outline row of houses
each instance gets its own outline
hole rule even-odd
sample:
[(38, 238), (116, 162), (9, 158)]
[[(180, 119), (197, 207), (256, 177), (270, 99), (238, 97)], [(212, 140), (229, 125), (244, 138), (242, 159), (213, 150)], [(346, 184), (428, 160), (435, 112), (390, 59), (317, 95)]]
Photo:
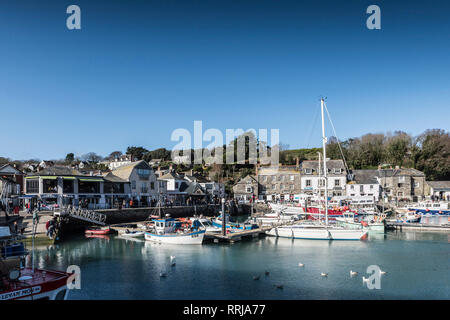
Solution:
[[(108, 172), (92, 171), (88, 173), (84, 173), (73, 167), (52, 165), (35, 172), (25, 174), (12, 165), (4, 165), (0, 171), (0, 188), (3, 192), (4, 198), (12, 198), (17, 202), (23, 203), (31, 201), (35, 203), (40, 200), (47, 205), (75, 205), (85, 204), (91, 208), (108, 208), (123, 204), (129, 205), (130, 201), (137, 206), (154, 206), (159, 199), (166, 204), (181, 205), (216, 201), (220, 198), (225, 196), (225, 189), (223, 184), (212, 181), (192, 172), (178, 174), (171, 168), (165, 171), (155, 171), (150, 164), (143, 160), (125, 162), (120, 165), (113, 166), (112, 170)], [(9, 181), (8, 188), (2, 188), (1, 181)]]
[[(358, 199), (367, 198), (377, 203), (383, 195), (386, 201), (416, 201), (423, 200), (432, 196), (436, 199), (450, 200), (450, 181), (427, 182), (423, 172), (410, 168), (381, 169), (369, 170), (355, 170), (347, 171), (344, 162), (340, 160), (327, 160), (327, 193), (329, 197)], [(325, 183), (323, 166), (317, 161), (303, 161), (302, 163), (294, 166), (264, 167), (257, 167), (256, 175), (250, 175), (243, 178), (233, 187), (234, 197), (238, 200), (248, 201), (252, 198), (269, 201), (292, 200), (297, 200), (299, 195), (323, 196), (325, 191)]]

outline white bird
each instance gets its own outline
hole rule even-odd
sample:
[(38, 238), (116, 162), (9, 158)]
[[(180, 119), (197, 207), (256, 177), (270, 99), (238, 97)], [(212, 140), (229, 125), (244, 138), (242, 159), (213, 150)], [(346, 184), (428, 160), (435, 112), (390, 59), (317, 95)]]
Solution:
[(364, 276), (362, 277), (363, 283), (370, 281), (369, 280), (369, 278), (365, 278)]
[(168, 275), (166, 273), (161, 271), (160, 273), (160, 277), (165, 277)]
[(383, 275), (387, 273), (386, 271), (381, 271), (380, 269), (380, 274)]
[(176, 262), (176, 257), (174, 256), (170, 256), (170, 262), (171, 266), (175, 266)]
[(304, 264), (302, 263), (297, 264), (300, 266), (298, 267), (304, 267)]
[(328, 275), (328, 273), (326, 273), (322, 272), (321, 275), (323, 277), (327, 277)]
[(358, 273), (358, 272), (350, 270), (350, 276), (352, 277), (357, 275)]

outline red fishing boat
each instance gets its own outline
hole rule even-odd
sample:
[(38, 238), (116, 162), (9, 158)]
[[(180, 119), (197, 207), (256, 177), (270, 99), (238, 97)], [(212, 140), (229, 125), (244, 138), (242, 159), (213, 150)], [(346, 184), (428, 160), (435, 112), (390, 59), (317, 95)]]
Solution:
[(25, 258), (29, 253), (21, 242), (16, 240), (17, 236), (8, 225), (9, 223), (0, 224), (0, 301), (5, 300), (66, 300), (68, 293), (68, 289), (67, 284), (73, 279), (69, 279), (72, 275), (66, 272), (61, 271), (38, 269), (33, 267), (34, 263), (34, 258), (32, 261), (32, 267), (24, 267), (25, 263)]

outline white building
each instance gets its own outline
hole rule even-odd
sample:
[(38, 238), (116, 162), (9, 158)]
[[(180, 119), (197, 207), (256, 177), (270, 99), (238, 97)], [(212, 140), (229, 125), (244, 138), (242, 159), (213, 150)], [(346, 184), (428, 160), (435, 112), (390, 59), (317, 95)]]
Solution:
[(134, 159), (133, 159), (132, 155), (126, 154), (124, 155), (122, 155), (112, 161), (111, 161), (107, 164), (109, 169), (112, 170), (116, 169), (124, 165), (127, 165), (132, 163)]
[(366, 197), (371, 199), (375, 202), (378, 202), (381, 192), (381, 187), (377, 178), (378, 170), (353, 170), (352, 175), (353, 179), (346, 186), (346, 193), (349, 198), (353, 200), (360, 199)]
[[(325, 184), (323, 166), (322, 161), (320, 164), (320, 173), (319, 170), (319, 162), (316, 160), (307, 160), (302, 162), (301, 167), (301, 187), (302, 193), (313, 195), (323, 195), (324, 193)], [(328, 191), (328, 196), (341, 196), (345, 195), (347, 178), (347, 174), (343, 160), (327, 160), (326, 162), (327, 167)]]

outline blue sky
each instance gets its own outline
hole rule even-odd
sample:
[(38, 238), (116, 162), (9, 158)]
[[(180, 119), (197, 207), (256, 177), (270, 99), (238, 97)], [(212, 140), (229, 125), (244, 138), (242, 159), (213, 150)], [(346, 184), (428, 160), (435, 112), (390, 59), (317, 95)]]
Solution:
[[(429, 127), (449, 130), (450, 108), (450, 26), (448, 1), (340, 1), (228, 0), (70, 1), (7, 1), (0, 2), (0, 102), (2, 137), (0, 141), (0, 156), (18, 159), (39, 158), (43, 159), (62, 158), (70, 151), (78, 155), (93, 151), (102, 155), (134, 145), (154, 149), (160, 147), (172, 148), (177, 142), (170, 141), (171, 132), (179, 127), (193, 131), (193, 120), (202, 120), (204, 129), (217, 128), (224, 132), (228, 128), (280, 129), (280, 141), (292, 148), (320, 146), (320, 121), (313, 122), (320, 106), (319, 98), (324, 95), (339, 137), (343, 139), (371, 132), (405, 131), (416, 136)], [(72, 4), (81, 6), (81, 30), (71, 31), (66, 28), (66, 7)], [(367, 30), (365, 9), (373, 3), (381, 7), (381, 30)]]

